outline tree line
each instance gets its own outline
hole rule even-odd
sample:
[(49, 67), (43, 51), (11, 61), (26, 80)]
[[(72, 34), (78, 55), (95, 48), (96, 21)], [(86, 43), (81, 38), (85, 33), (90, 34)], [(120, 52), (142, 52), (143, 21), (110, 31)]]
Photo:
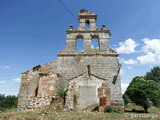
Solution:
[(2, 111), (6, 109), (16, 108), (17, 107), (18, 97), (14, 95), (11, 95), (5, 96), (5, 94), (0, 94), (0, 110)]

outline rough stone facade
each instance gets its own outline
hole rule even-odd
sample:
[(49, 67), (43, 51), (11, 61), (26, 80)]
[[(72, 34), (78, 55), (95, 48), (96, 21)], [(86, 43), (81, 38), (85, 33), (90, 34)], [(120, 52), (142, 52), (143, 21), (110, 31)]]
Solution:
[[(55, 96), (59, 89), (64, 89), (67, 91), (65, 107), (69, 110), (75, 107), (82, 109), (86, 108), (88, 106), (99, 103), (100, 99), (98, 92), (99, 88), (104, 88), (109, 91), (107, 99), (107, 104), (118, 103), (123, 104), (123, 101), (121, 91), (120, 73), (119, 72), (121, 66), (118, 61), (118, 54), (113, 50), (109, 46), (109, 41), (110, 31), (106, 30), (106, 26), (104, 25), (99, 30), (96, 26), (96, 22), (97, 16), (95, 13), (92, 13), (85, 9), (83, 9), (78, 12), (79, 26), (77, 29), (73, 29), (73, 25), (70, 25), (69, 30), (66, 31), (66, 48), (61, 51), (58, 55), (58, 60), (48, 63), (44, 65), (37, 65), (32, 69), (26, 72), (22, 73), (22, 76), (18, 100), (18, 107), (23, 106), (29, 101), (35, 98), (39, 98), (43, 94), (44, 94), (50, 97)], [(77, 47), (76, 43), (79, 38), (83, 39), (84, 44), (84, 52), (76, 52), (76, 47)], [(99, 47), (95, 49), (92, 49), (91, 42), (95, 37), (98, 42)], [(90, 28), (86, 28), (86, 24), (88, 24)]]

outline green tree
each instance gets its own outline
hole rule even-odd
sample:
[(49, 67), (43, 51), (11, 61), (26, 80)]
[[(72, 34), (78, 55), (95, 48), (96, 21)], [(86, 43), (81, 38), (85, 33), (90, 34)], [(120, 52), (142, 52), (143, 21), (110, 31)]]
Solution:
[(150, 70), (152, 71), (146, 73), (146, 75), (144, 77), (145, 80), (153, 80), (158, 83), (160, 84), (160, 67), (158, 66), (156, 67), (152, 67), (154, 68)]
[(159, 84), (152, 80), (147, 80), (147, 81), (142, 77), (136, 76), (131, 82), (127, 89), (125, 93), (130, 99), (132, 101), (136, 104), (142, 106), (144, 109), (146, 113), (149, 106), (149, 101), (152, 101), (153, 102), (155, 106), (159, 106), (160, 102), (159, 104), (160, 96), (160, 84)]
[(0, 94), (0, 109), (3, 109), (1, 110), (6, 109), (16, 108), (17, 107), (18, 97), (14, 96), (15, 95), (11, 96), (13, 95), (5, 96), (5, 94)]
[(147, 95), (143, 90), (139, 89), (129, 89), (126, 93), (135, 104), (138, 105), (142, 106), (144, 109), (146, 113), (148, 111), (146, 110), (150, 107), (149, 100), (149, 99)]
[(128, 95), (124, 94), (123, 93), (123, 97), (125, 106), (127, 106), (127, 105), (130, 101), (130, 97), (129, 99)]

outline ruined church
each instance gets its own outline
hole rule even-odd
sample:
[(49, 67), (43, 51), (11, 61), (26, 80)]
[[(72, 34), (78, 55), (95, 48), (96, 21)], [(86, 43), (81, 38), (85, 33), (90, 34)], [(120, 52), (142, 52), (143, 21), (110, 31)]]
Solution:
[[(80, 109), (84, 109), (92, 105), (100, 103), (101, 98), (104, 98), (106, 101), (106, 105), (111, 105), (115, 103), (123, 104), (123, 101), (121, 91), (120, 71), (121, 65), (118, 61), (118, 54), (112, 49), (111, 49), (109, 44), (110, 30), (106, 30), (106, 25), (102, 25), (101, 29), (96, 27), (97, 15), (85, 9), (81, 9), (78, 14), (79, 27), (75, 29), (71, 24), (66, 32), (66, 46), (63, 50), (58, 53), (58, 59), (52, 62), (42, 65), (38, 65), (27, 71), (22, 74), (21, 82), (20, 87), (18, 98), (18, 104), (19, 110), (24, 110), (40, 108), (50, 105), (57, 94), (58, 90), (62, 89), (66, 90), (65, 103), (64, 107), (68, 109), (68, 110), (76, 108)], [(76, 45), (78, 39), (83, 39), (83, 44), (84, 50), (80, 52), (76, 52)], [(98, 48), (91, 48), (91, 43), (92, 39), (97, 39), (98, 43)]]

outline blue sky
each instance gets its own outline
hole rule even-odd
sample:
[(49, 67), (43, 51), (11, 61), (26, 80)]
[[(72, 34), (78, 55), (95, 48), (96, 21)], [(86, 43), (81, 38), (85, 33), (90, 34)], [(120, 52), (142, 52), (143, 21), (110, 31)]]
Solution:
[[(74, 27), (75, 30), (79, 24), (75, 19), (58, 0), (0, 0), (0, 94), (13, 95), (17, 95), (19, 90), (21, 74), (39, 64), (42, 65), (49, 62), (53, 61), (57, 59), (57, 53), (65, 48), (65, 32), (69, 27), (71, 23)], [(108, 30), (110, 30), (112, 35), (110, 37), (110, 46), (120, 54), (119, 59), (122, 65), (121, 72), (121, 77), (123, 92), (134, 76), (144, 76), (146, 72), (150, 71), (151, 68), (155, 66), (159, 66), (160, 62), (160, 15), (159, 16), (160, 8), (160, 0), (61, 0), (76, 17), (80, 9), (87, 9), (92, 12), (95, 12), (98, 16), (97, 23), (97, 27), (100, 28), (104, 24), (106, 24)]]

